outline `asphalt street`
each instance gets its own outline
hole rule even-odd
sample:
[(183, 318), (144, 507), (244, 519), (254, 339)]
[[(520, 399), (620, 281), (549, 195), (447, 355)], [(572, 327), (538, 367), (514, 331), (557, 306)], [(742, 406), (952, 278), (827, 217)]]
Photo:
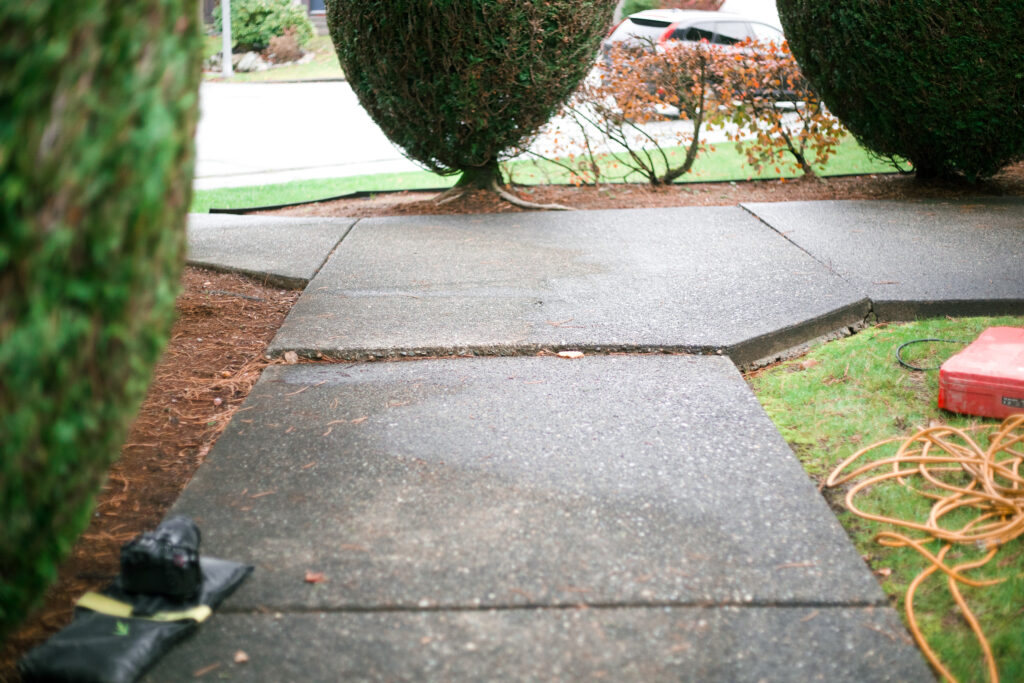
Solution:
[[(201, 115), (196, 138), (197, 160), (194, 187), (198, 189), (259, 185), (300, 180), (419, 170), (419, 166), (402, 155), (362, 108), (349, 85), (341, 81), (291, 83), (204, 83), (200, 90)], [(556, 138), (563, 143), (579, 135), (574, 126), (564, 125), (538, 137), (531, 149), (548, 156), (557, 153)], [(668, 146), (679, 144), (677, 136), (691, 132), (692, 128), (686, 121), (669, 121), (646, 127), (651, 134)], [(711, 142), (721, 142), (725, 137), (723, 132), (707, 136)]]

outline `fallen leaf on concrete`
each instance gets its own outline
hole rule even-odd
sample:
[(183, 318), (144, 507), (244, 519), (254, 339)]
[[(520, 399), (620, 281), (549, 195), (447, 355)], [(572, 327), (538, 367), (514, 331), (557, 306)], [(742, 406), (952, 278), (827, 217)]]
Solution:
[(234, 662), (238, 664), (249, 663), (250, 659), (246, 652), (242, 650), (238, 650), (234, 656)]
[(323, 572), (319, 572), (307, 571), (304, 579), (306, 583), (316, 584), (326, 582), (327, 578)]
[(575, 318), (571, 317), (561, 321), (545, 321), (550, 325), (554, 327), (562, 328), (569, 327), (577, 329), (582, 329), (582, 326), (571, 326), (566, 323), (572, 322)]
[(298, 364), (298, 354), (294, 351), (288, 351), (284, 353), (284, 359), (287, 364)]
[(215, 670), (222, 665), (218, 662), (217, 662), (197, 670), (192, 675), (197, 678), (201, 677)]
[(578, 359), (584, 357), (584, 353), (580, 351), (562, 351), (557, 354), (560, 358), (573, 359)]
[(352, 420), (350, 424), (359, 424), (367, 420), (369, 416), (364, 416)]

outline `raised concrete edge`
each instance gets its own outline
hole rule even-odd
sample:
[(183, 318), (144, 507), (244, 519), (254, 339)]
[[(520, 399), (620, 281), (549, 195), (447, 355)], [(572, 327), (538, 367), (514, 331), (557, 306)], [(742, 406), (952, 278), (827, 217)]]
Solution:
[[(343, 217), (329, 218), (310, 218), (190, 213), (187, 218), (187, 234), (188, 246), (185, 261), (186, 265), (224, 273), (237, 273), (257, 280), (264, 284), (287, 289), (304, 289), (360, 219)], [(212, 240), (205, 233), (218, 231), (225, 244), (211, 249), (208, 245)], [(304, 232), (296, 239), (284, 239), (292, 235), (281, 234), (281, 230)], [(243, 237), (240, 230), (255, 233)]]
[(403, 348), (385, 347), (359, 350), (355, 353), (332, 353), (320, 348), (282, 345), (272, 340), (266, 351), (268, 357), (275, 358), (293, 350), (299, 357), (345, 361), (369, 361), (402, 358), (489, 357), (528, 356), (566, 351), (578, 351), (589, 354), (602, 355), (617, 353), (636, 354), (716, 355), (727, 357), (742, 370), (758, 365), (763, 360), (775, 360), (788, 355), (787, 351), (817, 339), (832, 336), (845, 336), (862, 328), (872, 309), (872, 302), (866, 298), (852, 304), (838, 308), (824, 315), (773, 331), (730, 346), (702, 345), (600, 344), (554, 344), (532, 343), (517, 344), (418, 346)]
[(971, 299), (967, 300), (932, 300), (928, 301), (898, 300), (876, 300), (872, 302), (872, 309), (879, 321), (894, 322), (912, 321), (917, 319), (947, 316), (962, 317), (1015, 315), (1024, 315), (1024, 299)]
[(289, 290), (302, 290), (309, 284), (309, 279), (272, 273), (260, 270), (234, 267), (215, 262), (189, 259), (186, 265), (220, 273), (236, 274), (248, 277), (264, 285)]

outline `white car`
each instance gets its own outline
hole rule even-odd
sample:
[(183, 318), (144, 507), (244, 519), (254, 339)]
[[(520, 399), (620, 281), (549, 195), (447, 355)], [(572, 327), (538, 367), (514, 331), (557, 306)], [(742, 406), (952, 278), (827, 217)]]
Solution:
[(619, 44), (640, 47), (646, 44), (664, 47), (671, 41), (699, 42), (705, 40), (715, 45), (730, 46), (748, 39), (780, 43), (785, 39), (780, 28), (743, 14), (675, 9), (645, 10), (624, 18), (602, 43), (602, 53)]

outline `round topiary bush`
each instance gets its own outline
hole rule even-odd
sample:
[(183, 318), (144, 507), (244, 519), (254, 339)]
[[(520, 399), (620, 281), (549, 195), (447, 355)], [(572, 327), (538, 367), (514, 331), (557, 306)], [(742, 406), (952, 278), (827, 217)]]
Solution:
[(609, 27), (616, 0), (327, 0), (327, 23), (342, 67), (360, 102), (389, 138), (409, 156), (439, 174), (464, 173), (459, 183), (486, 186), (498, 176), (498, 163), (511, 149), (523, 146), (552, 115), (592, 67), (599, 43)]
[(901, 156), (911, 161), (920, 177), (961, 174), (974, 181), (1024, 157), (1024, 52), (1019, 48), (1024, 29), (1024, 3), (995, 0), (907, 0), (903, 2), (879, 2), (875, 0), (778, 0), (778, 8), (791, 48), (807, 77), (830, 108), (866, 147), (883, 156)]
[[(292, 29), (299, 47), (306, 46), (314, 34), (314, 28), (303, 5), (297, 4), (289, 0), (231, 0), (231, 29), (233, 50), (237, 52), (262, 51), (268, 47), (272, 38), (284, 36), (288, 29)], [(223, 31), (223, 22), (221, 5), (214, 6), (213, 15), (214, 29), (218, 32)]]
[(184, 254), (184, 220), (190, 197), (202, 43), (195, 0), (75, 0), (35, 0), (0, 4), (0, 454), (0, 636), (18, 623), (56, 575), (56, 567), (89, 520), (92, 504), (147, 387), (149, 375), (168, 335)]

